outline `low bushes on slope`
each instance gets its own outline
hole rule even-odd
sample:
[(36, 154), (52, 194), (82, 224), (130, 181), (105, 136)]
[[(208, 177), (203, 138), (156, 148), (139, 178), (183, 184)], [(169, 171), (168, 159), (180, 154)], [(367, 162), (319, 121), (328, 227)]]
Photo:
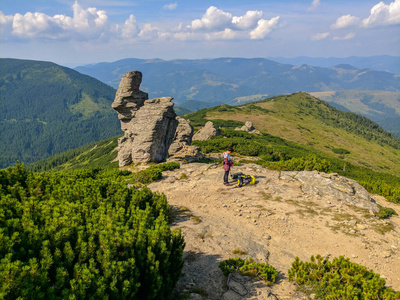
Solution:
[(289, 280), (295, 283), (309, 294), (314, 293), (317, 299), (346, 299), (350, 300), (357, 299), (363, 300), (370, 299), (384, 299), (388, 300), (396, 299), (400, 299), (400, 292), (396, 292), (391, 288), (385, 287), (386, 281), (377, 274), (363, 266), (352, 262), (348, 259), (341, 256), (330, 261), (318, 255), (316, 257), (311, 256), (311, 262), (303, 262), (297, 257), (292, 264), (292, 268), (288, 270)]
[(274, 283), (278, 276), (278, 271), (271, 265), (267, 263), (261, 263), (255, 262), (253, 258), (249, 257), (248, 259), (244, 260), (240, 258), (230, 258), (227, 260), (220, 262), (219, 266), (225, 276), (228, 276), (230, 273), (238, 271), (245, 276), (250, 276), (255, 278), (257, 277), (270, 284)]
[(133, 188), (129, 189), (123, 181), (131, 174), (127, 171), (109, 170), (78, 170), (63, 172), (28, 173), (22, 164), (0, 171), (0, 279), (0, 299), (166, 299), (171, 292), (180, 276), (183, 264), (183, 255), (184, 242), (180, 231), (172, 231), (167, 223), (170, 208), (164, 195), (155, 194), (146, 188), (139, 189)]

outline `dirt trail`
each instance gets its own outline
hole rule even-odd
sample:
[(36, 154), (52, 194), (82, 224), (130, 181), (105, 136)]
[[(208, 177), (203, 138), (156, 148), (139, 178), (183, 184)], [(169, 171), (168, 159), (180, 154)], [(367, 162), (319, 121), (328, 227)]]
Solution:
[[(305, 299), (301, 293), (295, 292), (295, 286), (287, 281), (287, 272), (296, 256), (308, 261), (311, 255), (319, 254), (331, 257), (345, 256), (357, 263), (367, 266), (386, 279), (387, 285), (400, 291), (400, 216), (393, 216), (389, 221), (376, 219), (366, 210), (346, 205), (341, 201), (334, 198), (304, 193), (300, 182), (293, 180), (291, 173), (271, 171), (252, 164), (235, 167), (233, 171), (256, 175), (257, 184), (239, 188), (232, 179), (230, 187), (222, 184), (223, 169), (215, 165), (191, 163), (182, 165), (180, 170), (163, 172), (163, 179), (148, 186), (151, 190), (165, 193), (173, 210), (173, 227), (180, 227), (185, 237), (186, 245), (184, 255), (185, 260), (184, 275), (178, 284), (178, 290), (190, 292), (191, 299)], [(237, 286), (243, 290), (242, 297), (228, 289), (225, 278), (218, 266), (219, 262), (234, 256), (233, 250), (247, 252), (242, 258), (253, 257), (258, 261), (271, 263), (280, 273), (278, 282), (270, 287), (259, 281), (241, 278), (242, 284)], [(400, 206), (388, 202), (381, 197), (374, 195), (373, 199), (380, 205), (393, 208), (400, 214)], [(230, 285), (236, 284), (231, 280)]]

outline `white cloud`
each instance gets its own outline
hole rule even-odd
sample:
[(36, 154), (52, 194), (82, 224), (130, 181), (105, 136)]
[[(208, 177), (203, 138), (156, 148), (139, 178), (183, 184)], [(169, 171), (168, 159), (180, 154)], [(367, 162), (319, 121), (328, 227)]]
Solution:
[(349, 33), (343, 37), (340, 37), (336, 36), (332, 39), (335, 40), (349, 40), (354, 38), (355, 36), (355, 34), (353, 33)]
[(324, 32), (326, 33), (319, 33), (315, 34), (312, 38), (312, 40), (320, 40), (325, 39), (331, 34), (328, 32)]
[[(229, 12), (221, 10), (214, 6), (210, 6), (201, 18), (193, 20), (186, 25), (182, 23), (169, 27), (155, 26), (155, 24), (140, 24), (132, 13), (122, 24), (110, 23), (106, 11), (91, 7), (84, 9), (76, 0), (72, 6), (72, 17), (65, 14), (51, 16), (38, 12), (29, 12), (24, 15), (18, 14), (7, 16), (0, 11), (0, 32), (9, 37), (15, 37), (27, 40), (41, 39), (86, 40), (100, 40), (111, 39), (115, 41), (119, 40), (130, 43), (142, 40), (148, 41), (160, 39), (193, 40), (221, 40), (244, 39), (263, 39), (278, 27), (279, 16), (273, 17), (269, 20), (263, 19), (263, 11), (249, 10), (243, 16), (234, 16)], [(176, 2), (165, 6), (171, 8), (176, 7)]]
[(339, 17), (336, 21), (337, 22), (330, 27), (333, 29), (340, 29), (358, 26), (360, 24), (360, 20), (358, 17), (352, 16), (350, 14)]
[(47, 38), (51, 39), (64, 38), (99, 38), (103, 37), (104, 32), (109, 29), (108, 18), (105, 11), (94, 8), (83, 9), (76, 0), (72, 7), (73, 11), (73, 17), (62, 15), (49, 16), (43, 13), (37, 12), (33, 13), (28, 11), (24, 16), (18, 13), (13, 16), (4, 16), (3, 12), (0, 15), (0, 25), (3, 27), (11, 24), (12, 30), (8, 33), (24, 39), (35, 38)]
[(156, 27), (154, 27), (149, 23), (145, 24), (144, 24), (143, 28), (137, 36), (143, 40), (151, 41), (152, 40), (156, 40), (160, 35), (160, 29)]
[(243, 16), (238, 17), (234, 16), (231, 21), (234, 25), (235, 28), (239, 30), (247, 30), (256, 26), (258, 21), (262, 18), (264, 12), (260, 11), (247, 11), (245, 15)]
[(318, 8), (320, 5), (320, 0), (313, 0), (312, 4), (311, 5), (308, 9), (310, 12), (310, 10), (314, 10)]
[(122, 26), (121, 33), (122, 38), (129, 39), (136, 38), (139, 32), (139, 28), (136, 22), (136, 20), (135, 16), (131, 14), (129, 18), (125, 21), (124, 25)]
[(214, 6), (210, 6), (205, 13), (201, 19), (197, 19), (192, 22), (190, 28), (195, 31), (199, 30), (208, 31), (222, 31), (227, 28), (229, 28), (232, 21), (232, 14), (223, 11)]
[[(243, 16), (232, 16), (232, 14), (221, 10), (214, 6), (210, 6), (201, 19), (197, 19), (192, 21), (190, 26), (186, 28), (188, 32), (192, 31), (197, 33), (204, 32), (204, 37), (207, 39), (245, 39), (250, 37), (250, 39), (263, 39), (276, 28), (280, 18), (279, 16), (272, 18), (269, 20), (262, 19), (263, 13), (262, 11), (247, 11)], [(179, 38), (191, 38), (189, 39), (197, 38), (201, 38), (201, 35), (187, 34), (178, 34)]]
[(175, 10), (177, 7), (177, 3), (170, 3), (172, 4), (168, 4), (164, 5), (163, 9), (170, 10)]
[(212, 40), (231, 40), (235, 39), (239, 37), (240, 33), (229, 28), (227, 28), (223, 31), (222, 31), (210, 33), (206, 35), (207, 39)]
[(263, 19), (259, 20), (256, 28), (250, 32), (250, 38), (253, 39), (264, 39), (272, 30), (276, 28), (280, 17), (278, 16), (269, 20), (265, 20)]
[(384, 26), (389, 25), (400, 24), (400, 0), (395, 0), (395, 1), (387, 5), (382, 1), (377, 4), (372, 8), (370, 12), (370, 16), (362, 21), (362, 25), (365, 27), (369, 27)]

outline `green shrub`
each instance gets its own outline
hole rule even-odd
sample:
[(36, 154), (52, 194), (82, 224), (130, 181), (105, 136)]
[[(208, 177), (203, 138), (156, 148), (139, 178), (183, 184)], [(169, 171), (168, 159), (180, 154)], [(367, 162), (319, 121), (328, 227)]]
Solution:
[(170, 208), (164, 195), (154, 194), (147, 188), (139, 189), (133, 188), (129, 189), (123, 181), (129, 174), (125, 171), (82, 170), (59, 172), (27, 173), (22, 164), (0, 172), (0, 299), (166, 299), (171, 293), (180, 276), (183, 265), (183, 255), (184, 242), (180, 231), (171, 231), (167, 218)]
[(156, 181), (162, 178), (162, 172), (159, 168), (155, 167), (149, 167), (149, 168), (137, 172), (132, 174), (132, 176), (129, 182), (134, 183), (139, 182), (143, 184), (148, 184)]
[(380, 219), (385, 219), (389, 218), (393, 215), (398, 215), (396, 211), (394, 209), (380, 206), (381, 205), (378, 205), (379, 211), (376, 213), (374, 214)]
[(180, 168), (180, 164), (176, 162), (167, 162), (169, 163), (165, 163), (154, 166), (155, 168), (159, 168), (162, 171), (166, 171), (171, 170), (178, 169)]
[(144, 170), (139, 171), (132, 174), (131, 179), (128, 181), (131, 183), (135, 183), (139, 182), (143, 184), (149, 184), (158, 180), (162, 178), (162, 171), (171, 170), (175, 170), (173, 169), (181, 168), (180, 167), (179, 163), (175, 162), (168, 162), (170, 163), (165, 163), (157, 165), (152, 166)]
[(337, 154), (350, 154), (350, 151), (347, 150), (342, 148), (332, 148), (332, 151)]
[(241, 275), (261, 278), (263, 280), (268, 283), (275, 283), (278, 273), (275, 268), (267, 263), (259, 263), (255, 262), (253, 258), (249, 257), (246, 261), (240, 258), (230, 258), (227, 260), (220, 262), (219, 266), (225, 276), (227, 276), (231, 273), (237, 271), (243, 274)]
[(293, 158), (289, 160), (275, 162), (273, 163), (267, 163), (267, 166), (272, 169), (301, 171), (306, 170), (310, 171), (315, 170), (328, 173), (331, 172), (331, 166), (330, 162), (325, 159), (322, 159), (314, 155), (310, 155), (306, 157)]
[(300, 287), (304, 287), (308, 293), (315, 293), (317, 299), (387, 299), (400, 299), (400, 292), (396, 292), (391, 288), (385, 287), (386, 281), (377, 274), (363, 266), (349, 261), (349, 259), (342, 256), (335, 258), (331, 262), (318, 255), (316, 257), (311, 256), (311, 262), (303, 262), (297, 257), (292, 264), (292, 268), (288, 270), (288, 277), (289, 281), (294, 282)]

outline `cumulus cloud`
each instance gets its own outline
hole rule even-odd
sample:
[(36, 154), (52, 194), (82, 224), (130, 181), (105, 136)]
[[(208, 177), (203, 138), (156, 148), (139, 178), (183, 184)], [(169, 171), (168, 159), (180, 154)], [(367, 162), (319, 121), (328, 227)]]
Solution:
[(310, 12), (310, 10), (314, 10), (318, 8), (320, 5), (320, 0), (313, 0), (312, 4), (311, 5), (308, 9)]
[(131, 14), (129, 18), (125, 21), (124, 25), (122, 26), (121, 33), (122, 38), (129, 39), (135, 38), (137, 37), (139, 32), (139, 28), (136, 22), (136, 20), (135, 16)]
[(337, 22), (330, 27), (333, 29), (341, 29), (355, 27), (370, 28), (380, 26), (386, 26), (400, 24), (400, 0), (396, 0), (388, 5), (381, 1), (370, 9), (370, 15), (366, 18), (361, 21), (359, 17), (351, 16), (350, 14), (339, 17), (336, 21)]
[(262, 19), (258, 21), (257, 26), (255, 29), (250, 32), (250, 38), (253, 39), (264, 39), (272, 30), (276, 28), (280, 17), (278, 16), (268, 20), (266, 20)]
[(335, 40), (349, 40), (354, 38), (355, 36), (355, 34), (353, 33), (349, 33), (343, 37), (340, 37), (336, 36), (332, 39)]
[(333, 29), (341, 29), (358, 26), (360, 24), (360, 20), (358, 17), (352, 16), (349, 14), (338, 18), (336, 21), (337, 22), (330, 27)]
[(328, 32), (324, 32), (326, 33), (319, 33), (315, 34), (312, 38), (314, 40), (320, 40), (325, 39), (331, 34)]
[(234, 16), (231, 21), (236, 29), (241, 30), (247, 30), (255, 27), (260, 19), (261, 19), (263, 15), (263, 11), (248, 11), (244, 16), (240, 16), (238, 17)]
[(221, 31), (229, 27), (232, 22), (232, 14), (223, 11), (214, 6), (210, 6), (205, 13), (201, 19), (196, 19), (192, 21), (190, 28), (195, 31)]
[(177, 3), (170, 3), (172, 4), (168, 4), (164, 5), (163, 9), (170, 10), (175, 10), (177, 7)]
[(370, 12), (370, 16), (362, 21), (362, 25), (365, 27), (371, 27), (391, 25), (400, 24), (400, 0), (396, 0), (388, 5), (381, 1), (373, 7)]
[[(195, 40), (221, 40), (244, 39), (263, 39), (278, 27), (280, 17), (276, 16), (268, 20), (263, 18), (263, 11), (251, 10), (240, 16), (235, 16), (214, 6), (208, 8), (201, 18), (185, 23), (181, 23), (177, 26), (165, 27), (139, 23), (133, 13), (121, 24), (114, 24), (109, 22), (106, 11), (92, 7), (82, 8), (76, 0), (72, 7), (72, 16), (61, 14), (51, 16), (37, 12), (29, 12), (24, 15), (18, 14), (7, 16), (0, 11), (0, 32), (10, 37), (15, 37), (26, 40), (35, 39), (93, 40), (101, 40), (110, 39), (131, 42), (142, 40), (148, 41), (160, 39)], [(176, 3), (165, 5), (164, 9), (173, 9), (177, 7)]]
[(18, 13), (13, 16), (5, 16), (1, 12), (0, 19), (0, 25), (5, 26), (11, 25), (11, 34), (18, 37), (27, 39), (32, 38), (49, 38), (51, 39), (72, 37), (79, 38), (89, 38), (101, 38), (103, 34), (108, 28), (108, 18), (105, 11), (94, 8), (83, 9), (76, 0), (72, 7), (73, 11), (73, 17), (62, 15), (49, 16), (43, 13), (35, 12), (36, 13), (28, 12), (23, 15)]
[[(187, 31), (196, 33), (203, 32), (205, 37), (208, 39), (239, 39), (237, 38), (263, 39), (275, 29), (276, 29), (280, 18), (279, 16), (274, 17), (269, 20), (262, 19), (263, 15), (263, 11), (247, 11), (243, 16), (232, 16), (232, 14), (221, 10), (214, 6), (210, 6), (202, 17), (201, 19), (196, 19), (191, 22), (191, 25), (186, 28)], [(190, 34), (177, 34), (181, 38), (194, 38), (202, 35)]]
[(144, 24), (143, 28), (137, 36), (143, 40), (151, 41), (152, 40), (156, 40), (160, 35), (161, 30), (157, 27), (154, 27), (153, 27), (150, 23)]

